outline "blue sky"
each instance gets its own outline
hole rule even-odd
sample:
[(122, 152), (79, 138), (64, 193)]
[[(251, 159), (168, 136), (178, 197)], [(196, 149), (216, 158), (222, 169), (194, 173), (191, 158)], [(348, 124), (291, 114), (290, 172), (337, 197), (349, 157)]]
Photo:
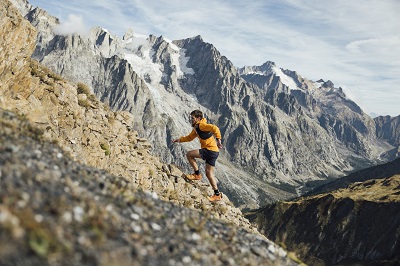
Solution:
[(90, 27), (99, 26), (107, 29), (113, 34), (121, 37), (130, 28), (141, 34), (163, 35), (167, 39), (176, 40), (201, 35), (203, 40), (212, 44), (237, 67), (260, 65), (267, 61), (273, 61), (279, 67), (296, 71), (304, 77), (315, 81), (319, 79), (330, 80), (338, 87), (342, 87), (349, 98), (355, 101), (367, 113), (396, 116), (400, 114), (400, 18), (398, 14), (400, 7), (400, 0), (337, 0), (331, 1), (309, 0), (175, 0), (85, 0), (27, 0), (34, 6), (39, 6), (60, 19), (62, 24), (61, 29), (65, 31), (87, 32)]

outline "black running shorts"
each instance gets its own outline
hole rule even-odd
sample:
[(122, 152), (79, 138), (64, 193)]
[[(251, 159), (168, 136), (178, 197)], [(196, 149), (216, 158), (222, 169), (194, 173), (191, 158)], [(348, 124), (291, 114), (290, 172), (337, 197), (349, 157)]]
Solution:
[(199, 149), (199, 153), (200, 153), (202, 159), (206, 161), (206, 163), (212, 166), (215, 166), (217, 158), (218, 158), (219, 154), (219, 152), (217, 152), (205, 149)]

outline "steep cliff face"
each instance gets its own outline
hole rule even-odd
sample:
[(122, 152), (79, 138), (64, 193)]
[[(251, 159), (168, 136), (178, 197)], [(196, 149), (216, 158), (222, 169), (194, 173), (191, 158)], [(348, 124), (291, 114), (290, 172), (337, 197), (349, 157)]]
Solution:
[[(365, 114), (357, 104), (347, 98), (341, 88), (335, 88), (333, 82), (320, 80), (315, 83), (302, 77), (294, 71), (280, 69), (272, 62), (268, 62), (261, 66), (248, 67), (240, 69), (241, 76), (250, 82), (254, 82), (264, 89), (267, 95), (267, 101), (283, 110), (290, 115), (297, 113), (304, 114), (318, 122), (321, 129), (334, 140), (332, 145), (342, 145), (356, 156), (358, 155), (367, 156), (377, 155), (376, 147), (375, 124), (371, 117)], [(351, 160), (351, 155), (346, 158)]]
[[(395, 265), (400, 262), (400, 245), (398, 241), (400, 229), (400, 161), (396, 160), (389, 165), (382, 165), (374, 171), (379, 179), (363, 178), (364, 172), (359, 172), (358, 176), (365, 181), (351, 184), (347, 187), (316, 195), (297, 199), (293, 201), (281, 202), (266, 207), (248, 214), (247, 217), (258, 226), (259, 230), (269, 238), (295, 252), (310, 265), (323, 264), (331, 265), (342, 264)], [(393, 174), (393, 168), (396, 169), (397, 174)]]
[(386, 141), (395, 147), (391, 150), (386, 156), (390, 159), (400, 157), (400, 116), (395, 117), (385, 116), (381, 116), (374, 119), (376, 126), (376, 134), (378, 138)]
[[(28, 62), (29, 62), (31, 53), (35, 46), (35, 39), (36, 31), (27, 20), (23, 19), (12, 6), (11, 2), (5, 1), (0, 12), (0, 20), (1, 18), (0, 31), (1, 35), (3, 36), (0, 41), (0, 47), (7, 47), (7, 49), (0, 50), (1, 61), (0, 62), (0, 85), (3, 91), (7, 91), (11, 86), (15, 86), (19, 84), (25, 84), (28, 74), (30, 70)], [(18, 90), (22, 88), (15, 88)]]
[(340, 88), (335, 88), (331, 82), (312, 82), (292, 71), (279, 69), (270, 61), (262, 66), (238, 69), (211, 44), (204, 42), (200, 36), (172, 42), (162, 37), (137, 35), (130, 29), (122, 39), (101, 28), (93, 28), (88, 36), (73, 35), (61, 36), (48, 29), (56, 27), (57, 21), (45, 24), (39, 20), (44, 16), (34, 16), (35, 9), (26, 15), (39, 30), (39, 40), (34, 57), (57, 73), (74, 81), (86, 83), (99, 99), (115, 110), (125, 110), (133, 115), (136, 129), (140, 137), (146, 137), (152, 144), (154, 153), (168, 163), (173, 162), (190, 172), (185, 156), (186, 150), (198, 148), (197, 144), (172, 145), (171, 139), (187, 134), (191, 129), (186, 117), (194, 109), (201, 109), (210, 121), (217, 124), (221, 129), (226, 150), (222, 150), (217, 169), (217, 176), (223, 189), (233, 200), (237, 206), (254, 208), (265, 203), (299, 194), (310, 189), (317, 183), (338, 177), (349, 171), (375, 164), (380, 154), (390, 149), (390, 145), (376, 139), (373, 121), (353, 102), (346, 98)]

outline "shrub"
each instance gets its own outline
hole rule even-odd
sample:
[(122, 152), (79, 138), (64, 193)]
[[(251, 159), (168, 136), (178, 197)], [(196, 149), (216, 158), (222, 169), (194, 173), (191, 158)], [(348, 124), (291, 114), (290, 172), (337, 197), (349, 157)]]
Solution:
[(105, 155), (108, 156), (111, 154), (110, 148), (108, 144), (104, 143), (102, 143), (100, 144), (101, 150), (102, 148), (105, 152)]
[(89, 87), (85, 84), (82, 83), (78, 83), (77, 86), (77, 90), (78, 94), (85, 94), (89, 96), (90, 96), (91, 92)]

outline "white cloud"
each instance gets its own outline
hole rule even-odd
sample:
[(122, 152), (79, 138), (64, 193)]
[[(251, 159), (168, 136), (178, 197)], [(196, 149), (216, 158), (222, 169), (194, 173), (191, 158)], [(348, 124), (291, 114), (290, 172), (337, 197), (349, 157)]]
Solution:
[(56, 34), (64, 35), (74, 33), (83, 34), (87, 33), (87, 29), (81, 15), (69, 14), (67, 20), (65, 21), (61, 21), (61, 23), (55, 30)]

